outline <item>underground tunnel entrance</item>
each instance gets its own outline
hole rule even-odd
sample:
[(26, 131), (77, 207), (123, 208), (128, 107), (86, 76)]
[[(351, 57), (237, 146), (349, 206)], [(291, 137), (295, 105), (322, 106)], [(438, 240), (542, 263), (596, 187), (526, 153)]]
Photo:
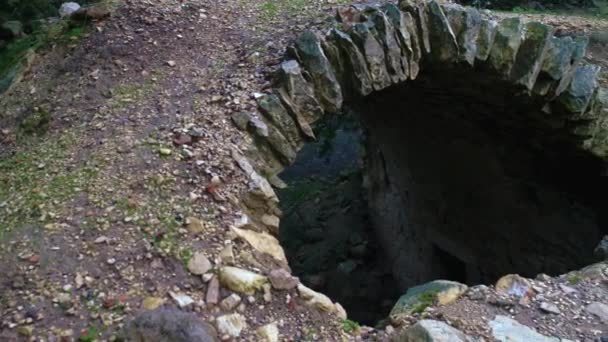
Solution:
[(602, 162), (578, 150), (564, 128), (555, 127), (539, 105), (503, 84), (492, 85), (502, 91), (490, 90), (485, 80), (478, 81), (456, 76), (443, 79), (429, 72), (417, 80), (376, 93), (353, 103), (341, 115), (328, 115), (315, 126), (317, 141), (309, 143), (300, 151), (294, 164), (279, 175), (289, 186), (278, 192), (283, 213), (280, 230), (280, 239), (294, 272), (304, 284), (327, 295), (344, 306), (351, 319), (371, 325), (385, 318), (400, 295), (410, 287), (437, 279), (455, 280), (470, 285), (494, 283), (502, 274), (517, 273), (531, 278), (541, 273), (556, 275), (594, 263), (593, 250), (606, 232), (606, 187)]

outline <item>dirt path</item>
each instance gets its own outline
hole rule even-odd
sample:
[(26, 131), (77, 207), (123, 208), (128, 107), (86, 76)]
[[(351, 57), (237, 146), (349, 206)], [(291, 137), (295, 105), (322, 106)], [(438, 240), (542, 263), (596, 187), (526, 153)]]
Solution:
[[(13, 119), (43, 110), (50, 112), (53, 118), (50, 132), (38, 141), (20, 142), (11, 131), (5, 131), (4, 153), (17, 153), (2, 160), (1, 224), (2, 228), (1, 282), (0, 339), (10, 340), (27, 337), (77, 336), (98, 332), (107, 338), (138, 312), (145, 297), (167, 298), (168, 291), (182, 291), (203, 304), (205, 282), (186, 273), (182, 264), (198, 249), (214, 254), (224, 247), (224, 234), (238, 215), (237, 195), (247, 183), (229, 155), (229, 144), (241, 144), (241, 135), (229, 120), (232, 113), (254, 109), (253, 92), (265, 88), (267, 73), (277, 61), (291, 34), (281, 27), (304, 29), (305, 6), (316, 7), (317, 3), (291, 2), (142, 1), (126, 1), (110, 19), (95, 24), (93, 32), (65, 56), (59, 48), (42, 56), (29, 74), (3, 101), (5, 126)], [(284, 323), (283, 334), (295, 336), (320, 334), (325, 319), (303, 308), (285, 305), (285, 298), (277, 298), (260, 311), (256, 303), (243, 308), (256, 325), (281, 318)], [(204, 221), (205, 234), (193, 235), (183, 226), (190, 216)], [(219, 313), (202, 306), (194, 306), (207, 319)]]
[[(244, 137), (230, 122), (231, 113), (254, 110), (253, 93), (269, 88), (269, 76), (292, 36), (312, 26), (323, 26), (335, 5), (324, 1), (283, 0), (276, 1), (128, 0), (108, 19), (94, 24), (91, 33), (72, 49), (55, 48), (42, 54), (22, 82), (0, 100), (2, 140), (0, 167), (0, 309), (0, 340), (91, 340), (97, 334), (106, 340), (140, 311), (144, 298), (161, 298), (170, 303), (169, 291), (186, 293), (196, 301), (192, 309), (209, 322), (222, 313), (217, 307), (207, 307), (203, 301), (207, 284), (200, 278), (188, 274), (183, 264), (199, 249), (216, 256), (224, 249), (228, 226), (239, 218), (238, 195), (248, 184), (231, 157), (229, 146), (242, 144)], [(269, 303), (259, 295), (245, 300), (242, 310), (253, 328), (276, 320), (286, 340), (339, 340), (342, 328), (334, 319), (306, 308), (279, 292)], [(48, 111), (52, 117), (50, 132), (41, 138), (18, 139), (13, 123), (29, 115)], [(193, 234), (187, 229), (196, 223), (187, 218), (201, 219), (203, 234)], [(244, 331), (243, 340), (256, 340), (254, 328)], [(235, 251), (250, 253), (247, 246), (237, 245)]]

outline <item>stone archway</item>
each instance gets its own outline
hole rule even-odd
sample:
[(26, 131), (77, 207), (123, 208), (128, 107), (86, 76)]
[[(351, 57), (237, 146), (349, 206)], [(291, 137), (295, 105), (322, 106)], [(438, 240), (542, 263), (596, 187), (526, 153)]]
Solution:
[[(232, 118), (239, 127), (251, 133), (252, 145), (249, 151), (234, 151), (234, 156), (250, 176), (252, 189), (243, 199), (254, 219), (275, 230), (278, 200), (271, 186), (282, 183), (275, 175), (292, 163), (305, 142), (315, 138), (311, 125), (325, 115), (331, 115), (347, 107), (359, 109), (378, 149), (369, 153), (369, 172), (387, 177), (371, 177), (370, 196), (375, 202), (376, 225), (384, 227), (380, 233), (398, 279), (406, 287), (435, 278), (450, 277), (473, 283), (487, 281), (507, 272), (535, 273), (544, 272), (557, 273), (592, 262), (592, 247), (606, 232), (596, 214), (605, 204), (590, 204), (597, 196), (604, 161), (608, 156), (608, 92), (598, 84), (599, 67), (584, 63), (586, 39), (554, 36), (551, 26), (512, 18), (496, 22), (483, 16), (475, 9), (429, 2), (402, 1), (399, 6), (390, 4), (379, 7), (352, 7), (338, 14), (335, 26), (324, 34), (305, 32), (289, 48), (278, 72), (272, 93), (258, 96), (260, 115), (238, 114)], [(433, 143), (419, 129), (430, 129), (445, 122), (424, 122), (424, 114), (441, 115), (440, 110), (465, 104), (460, 117), (471, 116), (464, 120), (450, 118), (447, 123), (474, 122), (473, 127), (459, 125), (455, 128), (476, 137), (480, 143), (494, 146), (496, 137), (508, 148), (483, 149), (453, 146), (447, 154), (465, 152), (474, 155), (468, 160), (450, 159), (482, 167), (472, 174), (467, 168), (454, 168), (462, 177), (451, 178), (440, 172), (424, 172), (447, 167), (437, 159), (417, 156), (415, 150), (437, 154), (443, 146), (450, 146), (453, 140), (445, 140), (437, 148), (425, 149)], [(504, 241), (495, 260), (487, 261), (489, 248), (499, 240), (488, 241), (488, 236)], [(395, 131), (400, 125), (418, 125), (417, 120), (424, 123), (408, 131), (403, 141)], [(536, 214), (519, 210), (535, 201), (540, 203)], [(402, 120), (405, 110), (423, 113), (410, 120)], [(444, 128), (431, 137), (442, 139), (450, 133)], [(509, 165), (511, 158), (518, 165), (515, 178)], [(476, 210), (487, 210), (488, 214), (472, 220)], [(482, 190), (469, 193), (472, 200), (463, 195), (471, 186)], [(496, 180), (498, 185), (495, 193), (485, 191)], [(538, 237), (547, 232), (550, 236), (540, 237), (547, 245), (540, 249)], [(428, 176), (430, 185), (420, 186), (420, 179)], [(516, 186), (501, 186), (501, 182), (516, 182)], [(398, 210), (382, 210), (390, 205), (397, 206)], [(411, 167), (420, 162), (418, 172)], [(568, 222), (557, 228), (555, 222)], [(474, 203), (474, 210), (464, 206)], [(387, 163), (386, 158), (400, 162)]]

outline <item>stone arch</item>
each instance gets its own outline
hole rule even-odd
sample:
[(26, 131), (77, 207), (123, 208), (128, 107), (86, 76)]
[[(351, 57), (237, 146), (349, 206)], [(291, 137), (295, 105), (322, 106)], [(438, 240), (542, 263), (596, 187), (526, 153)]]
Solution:
[(335, 26), (323, 34), (309, 31), (302, 33), (288, 49), (278, 71), (272, 94), (259, 94), (257, 99), (261, 115), (257, 119), (242, 113), (234, 115), (239, 126), (250, 131), (258, 142), (257, 147), (268, 152), (266, 165), (259, 164), (263, 174), (272, 175), (294, 160), (295, 153), (306, 139), (315, 139), (310, 125), (323, 115), (340, 111), (344, 104), (390, 87), (408, 82), (429, 71), (451, 71), (460, 76), (482, 76), (488, 85), (496, 82), (496, 87), (511, 87), (517, 94), (533, 103), (552, 120), (550, 124), (554, 127), (567, 127), (573, 145), (601, 158), (608, 158), (607, 107), (608, 91), (597, 83), (600, 67), (584, 63), (583, 59), (588, 41), (585, 37), (555, 37), (553, 27), (537, 22), (525, 22), (518, 17), (504, 19), (499, 22), (486, 18), (475, 9), (452, 4), (440, 4), (436, 1), (421, 2), (401, 1), (399, 6), (393, 5), (352, 7), (338, 12)]
[[(599, 67), (584, 63), (587, 38), (555, 37), (553, 28), (541, 23), (524, 21), (518, 18), (507, 18), (498, 22), (486, 17), (475, 9), (434, 1), (404, 1), (398, 5), (388, 4), (381, 6), (353, 6), (338, 12), (334, 26), (325, 33), (305, 32), (296, 38), (293, 45), (289, 47), (276, 75), (271, 94), (256, 94), (259, 110), (258, 114), (236, 113), (232, 119), (238, 127), (249, 132), (252, 142), (250, 150), (233, 151), (234, 157), (251, 178), (251, 190), (242, 198), (253, 219), (276, 233), (277, 224), (268, 225), (269, 217), (280, 216), (273, 186), (283, 186), (275, 175), (293, 162), (297, 152), (305, 142), (315, 138), (311, 125), (323, 116), (338, 112), (347, 105), (360, 102), (404, 85), (415, 84), (416, 80), (446, 78), (448, 87), (453, 79), (458, 87), (469, 80), (475, 83), (477, 88), (504, 92), (503, 96), (512, 96), (509, 100), (531, 110), (523, 112), (521, 120), (529, 120), (562, 146), (599, 161), (608, 159), (608, 91), (598, 83)], [(440, 237), (432, 242), (432, 248), (451, 253), (459, 249)], [(459, 255), (465, 263), (469, 257), (465, 251)], [(399, 96), (397, 91), (392, 91), (391, 96)], [(534, 129), (525, 134), (535, 134)]]

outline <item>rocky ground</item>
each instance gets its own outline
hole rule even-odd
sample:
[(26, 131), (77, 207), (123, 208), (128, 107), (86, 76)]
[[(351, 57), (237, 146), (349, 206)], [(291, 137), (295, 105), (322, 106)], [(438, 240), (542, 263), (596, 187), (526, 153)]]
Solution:
[[(0, 261), (0, 340), (65, 341), (115, 340), (121, 328), (142, 312), (160, 307), (176, 307), (212, 324), (191, 333), (211, 341), (216, 329), (221, 340), (272, 340), (277, 330), (283, 341), (385, 340), (423, 316), (449, 322), (471, 336), (493, 338), (487, 326), (495, 314), (510, 316), (546, 335), (584, 341), (598, 339), (606, 333), (606, 266), (588, 274), (535, 280), (524, 298), (496, 294), (493, 288), (472, 288), (457, 302), (410, 313), (381, 330), (358, 328), (352, 322), (340, 320), (341, 310), (323, 297), (298, 285), (279, 269), (286, 266), (275, 238), (241, 229), (250, 226), (241, 210), (241, 195), (247, 188), (246, 167), (235, 153), (248, 139), (231, 123), (231, 114), (256, 109), (255, 94), (269, 89), (270, 76), (292, 37), (308, 28), (324, 26), (338, 4), (321, 1), (282, 0), (278, 1), (129, 0), (112, 4), (112, 16), (92, 23), (91, 32), (78, 41), (45, 49), (38, 54), (22, 80), (0, 98)], [(135, 339), (155, 332), (146, 322), (158, 322), (158, 317), (141, 317), (125, 331)], [(272, 287), (256, 274), (242, 273), (245, 268), (269, 275)], [(270, 229), (276, 229), (276, 217), (270, 215), (262, 222)], [(179, 322), (187, 322), (192, 316), (182, 317), (174, 311), (164, 311)], [(542, 303), (552, 304), (550, 311), (539, 308)], [(318, 312), (321, 307), (333, 313)]]

